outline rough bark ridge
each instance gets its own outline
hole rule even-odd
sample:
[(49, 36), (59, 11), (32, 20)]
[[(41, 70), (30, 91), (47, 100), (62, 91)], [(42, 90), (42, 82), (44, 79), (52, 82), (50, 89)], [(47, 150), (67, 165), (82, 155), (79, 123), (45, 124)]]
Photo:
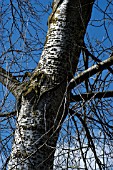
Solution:
[[(53, 12), (48, 22), (48, 27), (49, 27), (44, 48), (38, 65), (31, 77), (29, 81), (24, 87), (21, 91), (21, 94), (18, 98), (17, 121), (12, 151), (8, 165), (8, 170), (15, 169), (21, 170), (23, 169), (28, 170), (32, 170), (36, 169), (41, 170), (53, 169), (53, 165), (55, 148), (61, 124), (65, 118), (65, 108), (68, 107), (67, 99), (68, 95), (66, 89), (68, 82), (73, 76), (75, 72), (80, 54), (80, 50), (83, 42), (84, 36), (89, 19), (90, 19), (92, 7), (94, 0), (63, 0), (56, 6), (57, 1), (54, 0), (53, 7)], [(17, 86), (17, 92), (19, 89)]]

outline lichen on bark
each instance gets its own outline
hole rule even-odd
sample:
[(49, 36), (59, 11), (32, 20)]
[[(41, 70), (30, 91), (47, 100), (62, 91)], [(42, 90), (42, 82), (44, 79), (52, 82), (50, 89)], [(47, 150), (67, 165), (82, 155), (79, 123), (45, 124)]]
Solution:
[[(42, 170), (53, 169), (54, 154), (57, 141), (60, 129), (63, 122), (66, 116), (67, 112), (64, 112), (68, 109), (69, 101), (67, 87), (68, 83), (75, 73), (80, 53), (81, 48), (85, 33), (87, 25), (91, 15), (91, 10), (87, 10), (86, 6), (92, 9), (93, 1), (91, 0), (81, 1), (81, 5), (79, 0), (63, 0), (54, 14), (55, 22), (50, 22), (45, 45), (38, 65), (32, 75), (29, 81), (26, 85), (22, 90), (20, 97), (19, 109), (17, 111), (17, 121), (12, 150), (8, 166), (9, 170), (14, 169), (22, 170), (23, 169), (28, 170), (37, 169)], [(84, 13), (87, 18), (88, 19), (84, 19)]]

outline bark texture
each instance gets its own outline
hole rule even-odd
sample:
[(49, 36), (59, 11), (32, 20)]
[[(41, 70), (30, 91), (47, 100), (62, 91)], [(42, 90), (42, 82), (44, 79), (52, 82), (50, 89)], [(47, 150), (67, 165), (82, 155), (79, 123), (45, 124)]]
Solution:
[[(21, 94), (18, 98), (17, 118), (17, 122), (14, 137), (14, 141), (10, 158), (8, 165), (8, 169), (20, 170), (24, 169), (25, 170), (46, 170), (53, 169), (54, 154), (57, 141), (62, 122), (64, 121), (66, 115), (65, 111), (68, 107), (68, 93), (66, 89), (69, 81), (73, 76), (76, 70), (81, 48), (86, 30), (91, 14), (93, 4), (94, 0), (61, 0), (56, 9), (56, 5), (57, 1), (54, 1), (53, 8), (54, 14), (53, 12), (48, 23), (48, 30), (45, 45), (38, 65), (31, 77), (29, 81), (25, 84), (23, 89), (21, 90)], [(16, 88), (19, 89), (19, 87)]]

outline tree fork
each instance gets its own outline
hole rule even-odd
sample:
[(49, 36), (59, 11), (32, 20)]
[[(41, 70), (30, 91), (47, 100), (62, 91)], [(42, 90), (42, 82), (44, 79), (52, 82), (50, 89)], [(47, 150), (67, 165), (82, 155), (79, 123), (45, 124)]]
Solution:
[[(61, 125), (64, 120), (66, 116), (65, 111), (68, 107), (69, 102), (67, 88), (68, 81), (72, 78), (75, 72), (77, 66), (84, 37), (89, 20), (91, 16), (92, 7), (95, 0), (86, 0), (84, 3), (84, 0), (63, 0), (56, 9), (54, 14), (50, 22), (45, 44), (39, 63), (32, 75), (28, 83), (24, 87), (24, 91), (22, 91), (20, 96), (18, 96), (19, 100), (19, 107), (17, 111), (17, 121), (13, 144), (10, 159), (8, 165), (8, 169), (21, 170), (23, 169), (28, 170), (38, 169), (39, 170), (46, 170), (53, 169), (54, 154), (57, 141), (61, 127)], [(56, 0), (53, 2), (56, 3)]]

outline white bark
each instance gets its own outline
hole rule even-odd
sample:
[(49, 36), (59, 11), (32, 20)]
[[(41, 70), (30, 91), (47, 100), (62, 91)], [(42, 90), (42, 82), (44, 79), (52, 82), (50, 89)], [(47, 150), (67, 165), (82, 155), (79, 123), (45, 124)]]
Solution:
[(37, 68), (36, 68), (34, 73), (26, 87), (24, 88), (22, 93), (19, 98), (19, 104), (17, 117), (17, 121), (12, 151), (8, 165), (8, 170), (15, 169), (21, 170), (23, 169), (28, 170), (32, 170), (36, 169), (41, 170), (53, 169), (53, 164), (55, 148), (62, 122), (65, 118), (65, 111), (68, 107), (67, 99), (68, 95), (66, 91), (66, 87), (68, 82), (73, 76), (75, 72), (78, 61), (83, 40), (87, 25), (90, 18), (93, 2), (92, 0), (88, 0), (85, 2), (82, 0), (81, 5), (79, 0), (63, 0), (62, 2), (56, 11), (49, 26), (47, 37), (42, 55)]

